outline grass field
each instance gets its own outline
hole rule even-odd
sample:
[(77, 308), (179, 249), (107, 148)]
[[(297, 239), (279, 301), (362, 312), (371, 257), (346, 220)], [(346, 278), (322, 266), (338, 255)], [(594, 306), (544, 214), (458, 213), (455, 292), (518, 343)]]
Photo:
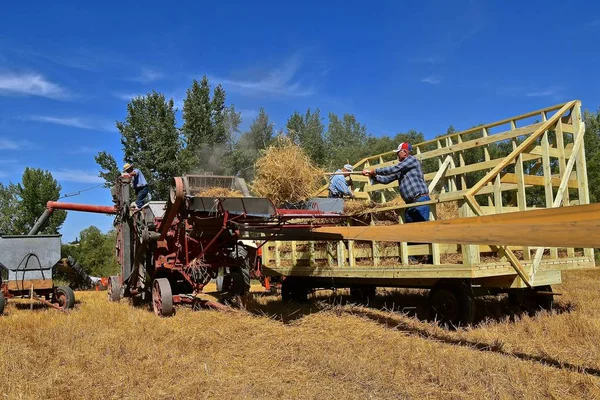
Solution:
[(194, 312), (181, 307), (174, 318), (160, 319), (146, 309), (131, 307), (126, 300), (118, 304), (107, 302), (105, 292), (81, 292), (75, 310), (67, 314), (37, 307), (32, 313), (28, 301), (10, 303), (0, 322), (0, 393), (6, 398), (52, 398), (73, 399), (102, 398), (223, 398), (298, 399), (442, 398), (600, 398), (600, 270), (564, 273), (564, 283), (554, 289), (564, 294), (557, 298), (557, 310), (551, 314), (542, 313), (533, 317), (511, 315), (506, 300), (478, 299), (480, 313), (477, 324), (470, 328), (447, 332), (422, 319), (427, 292), (403, 291), (380, 291), (376, 304), (366, 306), (352, 305), (342, 291), (317, 293), (308, 304), (282, 304), (277, 297), (254, 295), (243, 310)]

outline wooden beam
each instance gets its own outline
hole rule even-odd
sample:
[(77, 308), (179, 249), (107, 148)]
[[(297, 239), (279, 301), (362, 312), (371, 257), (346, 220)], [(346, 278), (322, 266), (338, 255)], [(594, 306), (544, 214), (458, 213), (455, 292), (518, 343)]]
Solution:
[[(441, 139), (449, 137), (453, 138), (460, 134), (474, 133), (477, 132), (483, 128), (489, 129), (495, 127), (507, 124), (511, 121), (517, 121), (525, 119), (536, 116), (543, 112), (547, 112), (546, 113), (558, 110), (562, 108), (567, 104), (574, 102), (575, 101), (570, 101), (572, 102), (558, 104), (553, 106), (541, 109), (517, 116), (501, 120), (488, 124), (471, 128), (470, 129), (438, 137)], [(421, 146), (425, 146), (434, 142), (436, 140), (431, 140), (418, 144)]]
[[(546, 181), (547, 179), (550, 189), (550, 201), (552, 201), (552, 193), (551, 188), (560, 186), (562, 179), (556, 177), (546, 176), (539, 176), (523, 174), (523, 184), (530, 186), (546, 186), (547, 182)], [(509, 183), (518, 184), (518, 178), (516, 174), (509, 173), (501, 174), (501, 183)], [(578, 181), (573, 179), (569, 179), (567, 184), (569, 188), (578, 189)]]
[[(545, 131), (542, 137), (541, 143), (542, 151), (542, 159), (541, 166), (543, 174), (543, 182), (545, 190), (545, 204), (547, 208), (552, 207), (553, 199), (553, 193), (554, 179), (552, 176), (549, 151), (550, 147), (549, 136), (549, 131)], [(552, 257), (557, 258), (558, 256), (558, 248), (551, 248), (550, 251)], [(546, 113), (541, 113), (542, 121), (548, 120), (547, 119)], [(560, 178), (558, 178), (558, 186), (560, 186)], [(536, 258), (537, 256), (537, 250), (536, 252)]]
[(460, 143), (447, 146), (441, 149), (438, 149), (422, 153), (418, 159), (423, 160), (445, 155), (469, 149), (477, 148), (483, 145), (514, 138), (516, 137), (529, 135), (537, 131), (543, 123), (534, 124), (492, 135), (467, 141)]
[(528, 148), (535, 144), (535, 142), (539, 136), (557, 122), (563, 114), (573, 107), (574, 101), (567, 103), (550, 119), (538, 125), (537, 129), (523, 142), (515, 149), (500, 163), (495, 167), (483, 178), (471, 188), (468, 194), (472, 196), (476, 194), (479, 190), (489, 182), (508, 165), (520, 154)]
[[(567, 187), (569, 180), (569, 178), (579, 154), (579, 151), (583, 145), (585, 128), (582, 122), (580, 133), (576, 136), (571, 157), (569, 159), (565, 169), (563, 177), (552, 205), (553, 208), (559, 208), (564, 199), (563, 195), (565, 190), (569, 191)], [(543, 254), (544, 248), (542, 247), (537, 249), (534, 258), (531, 280), (533, 281)], [(567, 247), (582, 247), (576, 244), (576, 245)], [(548, 247), (559, 247), (557, 246), (545, 246)], [(583, 246), (586, 247), (596, 247), (594, 246)], [(594, 215), (590, 215), (591, 220)], [(598, 240), (600, 246), (600, 237)]]
[[(508, 248), (506, 244), (504, 244), (499, 246), (495, 244), (490, 246), (497, 254), (501, 256), (506, 257), (511, 264), (514, 269), (527, 287), (531, 287), (531, 284), (529, 280), (526, 272), (523, 266), (514, 254), (512, 250)], [(467, 195), (466, 199), (470, 204), (475, 212), (481, 217), (484, 213), (476, 200), (474, 196)]]
[(333, 240), (338, 239), (351, 240), (432, 243), (452, 243), (485, 244), (545, 247), (600, 247), (600, 203), (550, 209), (543, 209), (448, 220), (431, 221), (412, 224), (408, 227), (401, 225), (352, 227), (342, 226), (316, 228), (311, 232), (329, 234), (325, 236), (316, 236), (317, 241), (323, 239)]
[[(527, 206), (526, 202), (525, 181), (524, 176), (523, 153), (520, 153), (516, 158), (515, 169), (515, 173), (517, 180), (517, 190), (516, 195), (517, 199), (517, 203), (518, 209), (522, 211), (526, 210)], [(528, 261), (531, 257), (530, 249), (527, 247), (523, 247), (523, 258)], [(513, 149), (517, 148), (516, 140), (511, 141), (513, 145)]]
[(432, 193), (433, 191), (440, 181), (445, 175), (452, 160), (452, 156), (447, 156), (443, 163), (440, 165), (439, 169), (432, 180), (431, 181), (428, 187), (429, 192)]

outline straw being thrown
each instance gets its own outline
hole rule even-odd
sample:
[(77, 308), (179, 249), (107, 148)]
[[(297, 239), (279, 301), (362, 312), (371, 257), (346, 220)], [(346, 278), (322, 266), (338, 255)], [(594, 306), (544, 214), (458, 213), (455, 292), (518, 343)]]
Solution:
[(276, 205), (280, 206), (286, 203), (296, 203), (306, 200), (315, 194), (322, 184), (325, 171), (318, 167), (314, 166), (309, 157), (302, 148), (294, 143), (288, 138), (280, 136), (276, 139), (274, 144), (265, 150), (260, 158), (256, 161), (255, 166), (256, 175), (252, 187), (253, 192), (258, 196), (270, 198)]

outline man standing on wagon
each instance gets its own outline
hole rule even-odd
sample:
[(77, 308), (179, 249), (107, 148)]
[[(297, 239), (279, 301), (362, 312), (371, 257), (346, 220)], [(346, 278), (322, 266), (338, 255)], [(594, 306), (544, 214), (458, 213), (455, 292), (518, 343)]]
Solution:
[[(399, 163), (393, 166), (385, 167), (369, 170), (366, 169), (362, 171), (363, 175), (372, 177), (377, 183), (386, 184), (398, 179), (400, 196), (408, 204), (412, 203), (425, 202), (430, 200), (428, 187), (424, 179), (421, 162), (412, 155), (412, 147), (410, 143), (402, 142), (395, 150)], [(429, 204), (407, 208), (405, 214), (405, 223), (428, 221), (429, 219), (430, 208)]]

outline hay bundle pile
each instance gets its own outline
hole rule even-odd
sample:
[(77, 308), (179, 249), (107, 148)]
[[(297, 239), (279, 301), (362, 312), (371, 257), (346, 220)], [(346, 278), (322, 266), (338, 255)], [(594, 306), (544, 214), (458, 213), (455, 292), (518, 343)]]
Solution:
[(221, 187), (212, 187), (208, 188), (204, 188), (195, 194), (195, 196), (204, 197), (216, 197), (220, 198), (227, 197), (243, 197), (243, 194), (239, 191)]
[(322, 184), (325, 171), (313, 165), (310, 159), (301, 147), (284, 137), (278, 137), (274, 145), (270, 146), (256, 162), (255, 167), (256, 174), (252, 188), (253, 192), (259, 196), (269, 198), (278, 206), (288, 203), (296, 203), (307, 199), (315, 194)]

